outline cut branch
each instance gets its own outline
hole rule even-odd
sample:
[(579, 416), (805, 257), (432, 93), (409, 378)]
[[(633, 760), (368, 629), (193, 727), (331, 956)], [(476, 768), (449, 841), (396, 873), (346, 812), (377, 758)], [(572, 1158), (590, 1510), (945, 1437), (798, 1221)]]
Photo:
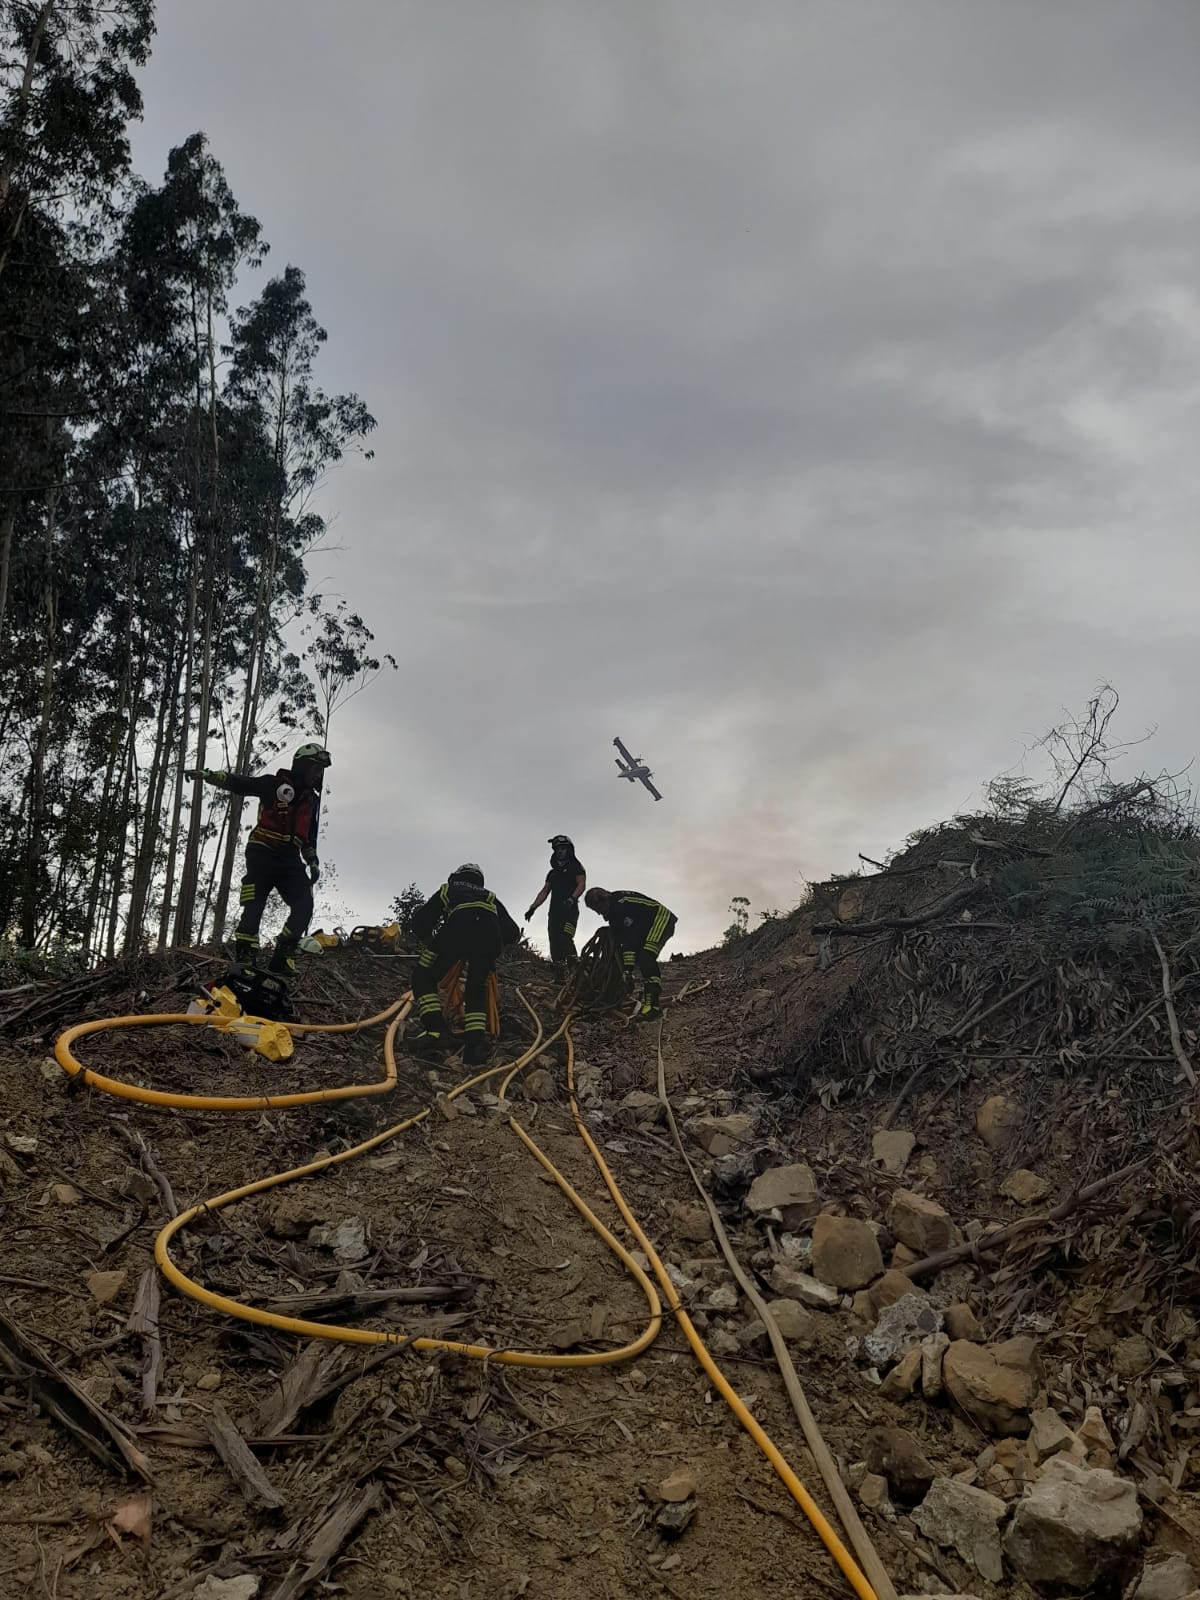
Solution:
[(1191, 1087), (1196, 1089), (1197, 1079), (1191, 1060), (1183, 1043), (1174, 1001), (1171, 971), (1167, 956), (1153, 927), (1147, 922), (1147, 929), (1159, 957), (1161, 969), (1163, 1001), (1167, 1016), (1173, 1051)]

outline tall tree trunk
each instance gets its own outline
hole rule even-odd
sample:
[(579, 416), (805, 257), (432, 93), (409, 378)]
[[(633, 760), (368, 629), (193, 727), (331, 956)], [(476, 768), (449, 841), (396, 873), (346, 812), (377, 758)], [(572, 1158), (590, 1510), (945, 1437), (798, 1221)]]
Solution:
[[(277, 561), (281, 508), (274, 506), (268, 536), (268, 547), (260, 561), (260, 572), (250, 652), (248, 659), (236, 759), (237, 770), (246, 771), (252, 758), (270, 633), (270, 618)], [(231, 797), (228, 818), (228, 829), (214, 916), (213, 942), (219, 943), (223, 937), (240, 834), (240, 822), (243, 805), (241, 797)]]
[[(206, 515), (204, 616), (197, 758), (197, 766), (205, 766), (208, 728), (211, 717), (214, 669), (214, 637), (216, 618), (218, 531), (220, 516), (219, 480), (220, 462), (213, 314), (214, 287), (210, 268), (206, 297), (206, 332), (208, 383), (208, 489)], [(202, 780), (194, 784), (192, 817), (181, 876), (174, 932), (175, 945), (185, 945), (191, 942), (199, 875), (201, 839)]]
[(172, 770), (179, 701), (177, 685), (176, 654), (173, 647), (164, 661), (150, 769), (147, 778), (141, 833), (132, 884), (125, 953), (130, 954), (141, 946), (162, 829), (162, 819), (168, 774)]
[[(158, 933), (158, 948), (165, 948), (169, 940), (170, 919), (182, 814), (184, 761), (175, 768), (173, 807)], [(182, 743), (186, 749), (190, 726), (194, 665), (195, 626), (197, 603), (197, 577), (198, 553), (193, 549), (189, 570), (188, 597), (184, 638), (185, 646)], [(177, 719), (173, 717), (173, 731), (178, 729)]]
[(46, 491), (46, 545), (42, 600), (44, 616), (45, 642), (41, 674), (40, 712), (37, 731), (31, 752), (28, 832), (24, 867), (20, 930), (21, 944), (30, 950), (35, 946), (38, 918), (38, 890), (46, 830), (46, 794), (45, 769), (49, 746), (57, 667), (56, 655), (57, 633), (54, 544), (57, 506), (57, 486), (53, 485)]
[[(138, 566), (136, 544), (131, 540), (128, 552), (126, 578), (126, 619), (118, 689), (108, 741), (108, 750), (102, 795), (94, 835), (94, 863), (83, 937), (84, 951), (90, 954), (105, 871), (111, 862), (123, 860), (127, 815), (122, 806), (114, 804), (118, 767), (123, 752), (122, 739), (132, 693), (133, 657), (133, 638)], [(118, 864), (112, 867), (113, 872), (121, 872)]]
[(13, 537), (15, 524), (15, 510), (10, 507), (0, 518), (0, 637), (3, 636), (4, 622), (6, 617)]
[[(43, 0), (31, 33), (21, 81), (8, 118), (10, 130), (5, 153), (0, 159), (0, 215), (7, 208), (12, 192), (12, 182), (17, 163), (33, 88), (34, 73), (47, 26), (60, 0)], [(24, 197), (5, 227), (4, 234), (0, 239), (0, 274), (2, 274), (13, 244), (18, 237), (25, 213)]]

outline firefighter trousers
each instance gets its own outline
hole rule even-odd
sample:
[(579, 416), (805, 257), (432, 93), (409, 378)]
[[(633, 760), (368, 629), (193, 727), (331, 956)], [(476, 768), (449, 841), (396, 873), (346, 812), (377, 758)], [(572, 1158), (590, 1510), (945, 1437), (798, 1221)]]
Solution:
[(474, 1035), (480, 1043), (485, 1039), (487, 1024), (487, 984), (502, 946), (499, 924), (494, 914), (474, 910), (451, 914), (423, 951), (412, 980), (416, 1010), (424, 1031), (431, 1035), (441, 1034), (442, 1013), (438, 985), (459, 961), (466, 963), (464, 995), (464, 1031), (470, 1044)]
[(561, 900), (550, 899), (548, 925), (550, 956), (556, 970), (574, 965), (577, 955), (574, 939), (578, 917), (578, 900), (572, 897)]
[(635, 967), (640, 972), (643, 982), (643, 1008), (658, 1010), (661, 997), (661, 978), (658, 957), (666, 943), (672, 938), (677, 926), (677, 918), (663, 908), (649, 926), (635, 932), (629, 942), (623, 945), (622, 954), (625, 973), (631, 978)]
[(296, 850), (277, 850), (265, 845), (252, 843), (247, 846), (245, 872), (240, 891), (242, 912), (235, 934), (235, 948), (238, 960), (252, 966), (259, 946), (259, 927), (271, 890), (276, 891), (288, 906), (288, 919), (277, 941), (269, 970), (282, 971), (288, 969), (292, 955), (308, 927), (314, 908), (312, 889), (303, 860)]

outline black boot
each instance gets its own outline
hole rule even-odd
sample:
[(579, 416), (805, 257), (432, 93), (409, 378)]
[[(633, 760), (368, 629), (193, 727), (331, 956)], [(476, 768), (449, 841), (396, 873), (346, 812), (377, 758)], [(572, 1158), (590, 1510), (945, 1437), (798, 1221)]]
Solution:
[(487, 1034), (472, 1033), (466, 1036), (463, 1054), (463, 1061), (465, 1066), (482, 1066), (486, 1064), (490, 1054), (490, 1044)]

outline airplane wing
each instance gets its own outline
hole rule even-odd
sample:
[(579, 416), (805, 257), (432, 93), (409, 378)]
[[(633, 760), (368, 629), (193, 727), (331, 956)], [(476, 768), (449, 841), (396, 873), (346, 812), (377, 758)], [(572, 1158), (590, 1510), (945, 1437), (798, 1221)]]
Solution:
[(663, 798), (649, 778), (643, 776), (640, 780), (648, 791), (653, 797), (655, 801), (659, 801)]
[(613, 743), (620, 753), (626, 762), (632, 765), (634, 760), (630, 753), (619, 738), (614, 738)]

